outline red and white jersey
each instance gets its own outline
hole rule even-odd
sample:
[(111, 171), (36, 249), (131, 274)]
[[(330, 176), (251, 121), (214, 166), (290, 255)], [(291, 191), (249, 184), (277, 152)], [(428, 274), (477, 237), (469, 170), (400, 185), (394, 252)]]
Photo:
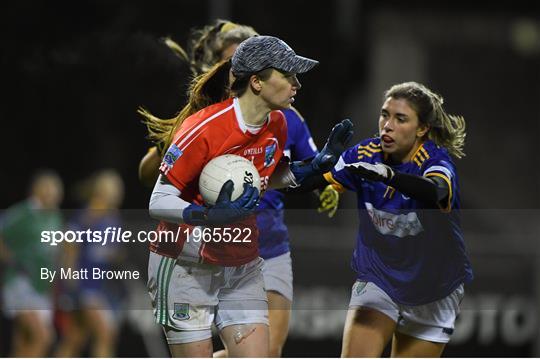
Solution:
[[(175, 135), (174, 140), (164, 157), (160, 169), (161, 173), (181, 191), (181, 198), (186, 201), (202, 205), (203, 201), (198, 188), (199, 177), (205, 165), (212, 159), (224, 154), (235, 154), (246, 158), (253, 162), (259, 173), (261, 180), (261, 193), (266, 189), (269, 179), (282, 156), (287, 137), (287, 127), (284, 115), (281, 111), (274, 111), (269, 114), (266, 122), (256, 134), (251, 133), (244, 122), (237, 98), (231, 98), (220, 103), (212, 105), (188, 117)], [(220, 241), (216, 238), (208, 242), (187, 236), (188, 231), (192, 232), (193, 227), (186, 224), (179, 225), (163, 221), (158, 225), (158, 231), (168, 230), (179, 234), (176, 242), (155, 242), (150, 244), (150, 250), (162, 255), (193, 261), (229, 266), (238, 266), (249, 262), (258, 256), (258, 232), (255, 215), (242, 221), (226, 227), (242, 229), (241, 243), (237, 243)]]

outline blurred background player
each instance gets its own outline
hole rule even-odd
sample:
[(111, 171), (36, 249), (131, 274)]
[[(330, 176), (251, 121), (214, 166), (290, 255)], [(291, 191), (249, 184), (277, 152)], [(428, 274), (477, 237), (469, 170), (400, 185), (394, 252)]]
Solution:
[[(59, 357), (81, 357), (88, 343), (88, 354), (93, 357), (114, 357), (119, 324), (119, 308), (123, 305), (122, 281), (92, 279), (90, 275), (89, 278), (77, 280), (63, 280), (59, 303), (64, 307), (61, 329), (62, 336), (55, 355)], [(80, 231), (105, 232), (107, 228), (120, 228), (121, 224), (118, 210), (123, 200), (124, 186), (122, 179), (115, 170), (103, 170), (96, 173), (80, 187), (81, 194), (85, 201), (85, 207), (76, 213), (69, 223), (69, 230)], [(116, 243), (87, 242), (89, 238), (83, 235), (81, 243), (64, 243), (65, 253), (64, 266), (76, 270), (87, 268), (90, 273), (93, 268), (111, 270), (118, 266), (123, 258), (122, 246)]]
[(56, 270), (56, 247), (41, 242), (41, 232), (45, 230), (57, 231), (62, 229), (62, 219), (58, 209), (63, 197), (63, 184), (58, 174), (53, 171), (47, 170), (37, 173), (32, 179), (29, 198), (7, 209), (1, 221), (0, 234), (0, 249), (1, 259), (5, 267), (2, 283), (3, 308), (6, 315), (13, 319), (11, 353), (11, 357), (43, 357), (48, 355), (50, 347), (54, 340), (55, 331), (52, 320), (52, 294), (53, 284), (48, 280), (41, 280), (41, 268)]
[[(257, 225), (259, 229), (259, 255), (264, 259), (263, 274), (268, 298), (270, 333), (270, 356), (279, 358), (288, 333), (291, 305), (293, 297), (293, 277), (288, 232), (284, 219), (283, 193), (276, 190), (268, 190), (260, 200), (257, 218)], [(192, 31), (188, 52), (168, 37), (165, 42), (179, 58), (188, 63), (194, 76), (198, 76), (207, 71), (217, 63), (230, 58), (239, 44), (247, 38), (257, 35), (256, 31), (251, 27), (222, 20), (218, 20), (213, 24)], [(158, 167), (164, 154), (162, 149), (167, 149), (178, 125), (177, 118), (167, 119), (160, 119), (143, 110), (150, 137), (155, 144), (141, 162), (139, 176), (142, 182), (150, 186), (154, 185), (159, 173)], [(284, 154), (293, 160), (306, 160), (317, 155), (317, 148), (311, 136), (308, 126), (298, 111), (292, 107), (282, 110), (287, 120), (287, 139)], [(321, 194), (321, 207), (318, 212), (328, 211), (331, 217), (337, 209), (339, 196), (336, 190), (330, 185)], [(216, 352), (214, 356), (225, 356), (226, 352)]]
[(396, 84), (386, 91), (379, 118), (379, 137), (367, 139), (345, 151), (332, 171), (323, 176), (327, 181), (357, 192), (360, 225), (352, 263), (357, 275), (357, 280), (353, 287), (344, 332), (342, 355), (348, 357), (380, 357), (387, 344), (392, 340), (391, 356), (396, 357), (439, 357), (450, 339), (464, 294), (464, 284), (472, 280), (472, 270), (465, 249), (459, 216), (460, 198), (457, 172), (450, 155), (460, 158), (464, 155), (465, 123), (463, 117), (448, 115), (443, 108), (443, 99), (423, 85), (413, 82)]

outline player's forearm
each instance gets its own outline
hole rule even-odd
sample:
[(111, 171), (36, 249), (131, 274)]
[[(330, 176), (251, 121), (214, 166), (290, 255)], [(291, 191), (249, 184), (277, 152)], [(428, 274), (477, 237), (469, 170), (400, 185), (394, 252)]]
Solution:
[(300, 186), (286, 189), (287, 193), (306, 193), (318, 189), (318, 190), (323, 189), (330, 183), (324, 178), (323, 174), (316, 174), (305, 178)]
[(156, 219), (174, 223), (182, 223), (183, 219), (182, 215), (184, 209), (188, 207), (190, 203), (180, 198), (181, 191), (174, 186), (165, 176), (160, 175), (153, 190), (150, 200), (149, 209), (150, 216)]
[(299, 193), (309, 192), (317, 189), (324, 188), (328, 183), (322, 174), (316, 173), (307, 176), (303, 178), (299, 184), (290, 167), (291, 164), (286, 161), (280, 161), (269, 181), (269, 188), (288, 192)]
[(395, 172), (393, 178), (387, 183), (403, 194), (409, 197), (425, 203), (436, 204), (448, 197), (449, 193), (448, 186), (445, 181), (436, 179), (432, 180), (425, 177), (403, 173)]
[(276, 167), (276, 168), (270, 178), (269, 183), (269, 189), (285, 189), (291, 186), (297, 186), (294, 175), (290, 169), (288, 160), (281, 160)]

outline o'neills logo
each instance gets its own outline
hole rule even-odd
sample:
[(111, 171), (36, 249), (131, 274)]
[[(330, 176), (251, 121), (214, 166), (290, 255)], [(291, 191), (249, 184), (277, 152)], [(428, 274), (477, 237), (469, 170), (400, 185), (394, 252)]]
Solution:
[(394, 235), (401, 238), (408, 236), (414, 236), (423, 231), (424, 230), (415, 212), (411, 212), (406, 214), (393, 214), (374, 208), (372, 204), (368, 202), (365, 202), (366, 209), (377, 231), (385, 235)]
[(244, 150), (244, 156), (249, 155), (254, 155), (261, 154), (263, 151), (262, 147), (257, 147), (259, 148), (249, 148)]

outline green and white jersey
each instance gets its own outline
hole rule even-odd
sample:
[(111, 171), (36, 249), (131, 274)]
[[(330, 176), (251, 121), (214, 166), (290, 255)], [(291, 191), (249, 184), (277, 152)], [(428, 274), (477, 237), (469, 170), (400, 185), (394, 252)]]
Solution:
[(14, 205), (6, 210), (1, 221), (0, 234), (3, 239), (4, 243), (13, 256), (14, 263), (9, 265), (5, 273), (4, 280), (6, 283), (13, 279), (16, 275), (26, 275), (37, 292), (48, 292), (52, 287), (49, 281), (41, 280), (40, 275), (41, 268), (55, 269), (56, 261), (56, 257), (57, 247), (41, 242), (41, 233), (45, 230), (62, 230), (62, 220), (58, 210), (48, 210), (40, 209), (34, 201), (30, 200), (25, 200)]

